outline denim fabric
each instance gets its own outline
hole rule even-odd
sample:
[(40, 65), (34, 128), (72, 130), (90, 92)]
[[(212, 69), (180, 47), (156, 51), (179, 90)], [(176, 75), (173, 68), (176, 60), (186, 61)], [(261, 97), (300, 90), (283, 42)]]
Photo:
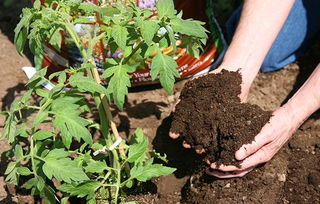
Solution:
[[(320, 30), (320, 0), (296, 0), (292, 9), (285, 23), (272, 46), (267, 55), (261, 67), (260, 72), (268, 72), (277, 70), (295, 61), (299, 55), (301, 55), (312, 41), (312, 40)], [(227, 22), (226, 27), (227, 37), (229, 42), (233, 35), (240, 17), (241, 7), (234, 12)]]

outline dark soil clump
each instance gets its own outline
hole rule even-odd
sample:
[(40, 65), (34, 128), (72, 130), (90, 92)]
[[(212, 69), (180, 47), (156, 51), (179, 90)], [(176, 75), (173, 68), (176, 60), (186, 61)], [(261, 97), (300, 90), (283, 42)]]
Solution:
[(204, 149), (209, 160), (218, 164), (233, 165), (239, 166), (240, 161), (235, 161), (234, 154), (243, 144), (247, 144), (252, 142), (255, 136), (259, 133), (261, 129), (269, 120), (271, 113), (264, 111), (258, 106), (245, 103), (241, 103), (238, 97), (241, 91), (241, 75), (237, 72), (222, 71), (220, 74), (211, 74), (191, 81), (186, 84), (180, 96), (181, 100), (177, 106), (173, 118), (171, 132), (178, 133), (182, 136), (184, 140), (196, 149)]

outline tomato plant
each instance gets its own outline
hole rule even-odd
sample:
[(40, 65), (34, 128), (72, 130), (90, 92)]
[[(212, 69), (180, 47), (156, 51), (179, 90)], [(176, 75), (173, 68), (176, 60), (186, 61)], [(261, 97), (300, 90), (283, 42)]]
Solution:
[[(48, 43), (59, 51), (63, 40), (67, 40), (75, 45), (82, 57), (82, 62), (77, 66), (53, 73), (47, 77), (47, 68), (40, 69), (27, 83), (28, 91), (20, 98), (15, 100), (8, 111), (4, 112), (7, 117), (2, 137), (7, 139), (13, 148), (6, 154), (12, 159), (5, 172), (7, 181), (19, 186), (24, 179), (23, 187), (31, 190), (32, 195), (38, 195), (45, 199), (47, 203), (66, 203), (69, 198), (74, 196), (86, 199), (88, 203), (104, 202), (117, 203), (124, 201), (126, 190), (134, 187), (136, 182), (144, 182), (154, 177), (171, 174), (175, 169), (154, 162), (154, 158), (167, 159), (148, 148), (148, 140), (138, 128), (130, 141), (124, 141), (120, 137), (110, 111), (110, 104), (114, 103), (121, 110), (130, 85), (130, 74), (138, 67), (129, 63), (131, 58), (138, 55), (144, 61), (151, 57), (151, 75), (154, 80), (158, 79), (168, 93), (172, 93), (175, 78), (179, 76), (174, 56), (163, 53), (161, 49), (172, 46), (175, 53), (178, 34), (188, 36), (188, 42), (185, 46), (187, 52), (196, 56), (208, 38), (202, 22), (189, 19), (181, 19), (182, 13), (177, 13), (172, 0), (159, 0), (156, 5), (157, 14), (148, 9), (140, 8), (130, 1), (103, 1), (100, 6), (79, 0), (65, 0), (47, 1), (43, 4), (36, 0), (31, 8), (23, 9), (21, 20), (15, 30), (15, 42), (18, 52), (22, 54), (27, 42), (36, 59), (36, 64), (40, 65), (45, 53), (43, 44)], [(118, 48), (122, 53), (121, 57), (107, 58), (103, 66), (104, 72), (100, 75), (95, 64), (94, 49), (99, 40), (108, 45), (108, 51), (115, 52)], [(80, 36), (74, 28), (78, 24), (90, 24), (95, 28)], [(44, 84), (51, 84), (54, 78), (56, 82), (52, 90), (43, 89)], [(97, 110), (99, 118), (94, 120), (86, 115)], [(92, 135), (96, 131), (102, 136), (94, 141)], [(94, 101), (95, 107), (89, 106), (90, 98)], [(57, 196), (56, 191), (61, 191), (63, 195)], [(53, 185), (53, 180), (58, 181), (58, 185)], [(107, 83), (102, 85), (101, 78)]]

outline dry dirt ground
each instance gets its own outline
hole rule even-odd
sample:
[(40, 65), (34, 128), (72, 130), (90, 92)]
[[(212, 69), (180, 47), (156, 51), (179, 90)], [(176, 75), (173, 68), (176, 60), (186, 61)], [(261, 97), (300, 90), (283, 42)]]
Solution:
[[(250, 177), (252, 181), (237, 179), (215, 181), (218, 187), (214, 192), (216, 196), (214, 203), (320, 203), (320, 114), (318, 113), (309, 118), (293, 137), (274, 158), (273, 160), (258, 170), (260, 173), (253, 172)], [(148, 90), (144, 88), (137, 88), (130, 91), (128, 102), (123, 112), (114, 111), (114, 116), (123, 137), (127, 137), (138, 127), (143, 128), (145, 135), (152, 139), (152, 146), (159, 151), (168, 155), (170, 165), (178, 168), (176, 174), (156, 179), (148, 184), (149, 194), (138, 198), (142, 203), (180, 203), (189, 179), (192, 169), (193, 162), (196, 157), (190, 150), (186, 150), (181, 147), (181, 141), (171, 140), (168, 136), (168, 131), (170, 127), (170, 113), (177, 97), (185, 82), (177, 82), (175, 89), (175, 95), (169, 96), (161, 89), (153, 87)], [(266, 110), (274, 110), (287, 100), (303, 82), (311, 72), (313, 67), (319, 62), (319, 40), (308, 53), (297, 62), (277, 72), (259, 75), (255, 81), (250, 93), (248, 102), (257, 104)], [(11, 102), (25, 91), (24, 85), (27, 80), (21, 70), (21, 66), (30, 66), (32, 57), (24, 58), (18, 55), (12, 42), (13, 30), (20, 9), (29, 3), (25, 0), (21, 0), (19, 4), (15, 5), (3, 12), (5, 8), (0, 7), (0, 108), (4, 110), (9, 107)], [(0, 165), (0, 203), (34, 203), (34, 199), (23, 192), (17, 191), (10, 185), (5, 183), (3, 174), (6, 167), (6, 159), (2, 156)], [(5, 141), (0, 141), (0, 154), (9, 148)], [(5, 119), (0, 115), (0, 133)], [(259, 182), (260, 187), (252, 186), (254, 182)], [(253, 175), (259, 175), (258, 181)], [(243, 187), (251, 190), (240, 189)]]

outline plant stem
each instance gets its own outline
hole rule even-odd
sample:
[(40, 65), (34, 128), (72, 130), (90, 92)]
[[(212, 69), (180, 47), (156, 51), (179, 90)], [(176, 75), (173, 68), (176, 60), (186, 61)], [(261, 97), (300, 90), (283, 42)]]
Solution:
[(119, 191), (121, 186), (121, 169), (118, 169), (117, 174), (117, 180), (116, 189), (115, 200), (115, 204), (119, 203), (118, 202)]
[(140, 49), (143, 44), (141, 41), (134, 49), (130, 55), (124, 59), (124, 60), (123, 64), (127, 64), (131, 57)]
[(36, 155), (34, 155), (34, 143), (33, 136), (31, 136), (30, 146), (31, 160), (32, 166), (32, 170), (35, 176), (37, 176), (37, 171), (36, 173), (34, 158)]
[[(105, 95), (104, 94), (100, 94), (100, 98), (102, 103), (105, 110), (106, 115), (109, 120), (110, 126), (113, 133), (116, 139), (120, 138), (120, 136), (117, 129), (116, 125), (112, 119), (113, 118), (111, 113), (109, 104), (108, 103)], [(101, 84), (101, 80), (98, 72), (96, 68), (92, 68), (94, 69), (91, 69), (93, 77), (98, 84)], [(125, 155), (124, 149), (122, 144), (119, 145), (119, 150), (120, 154)], [(96, 65), (93, 59), (90, 59), (89, 62), (95, 66), (97, 66)]]

